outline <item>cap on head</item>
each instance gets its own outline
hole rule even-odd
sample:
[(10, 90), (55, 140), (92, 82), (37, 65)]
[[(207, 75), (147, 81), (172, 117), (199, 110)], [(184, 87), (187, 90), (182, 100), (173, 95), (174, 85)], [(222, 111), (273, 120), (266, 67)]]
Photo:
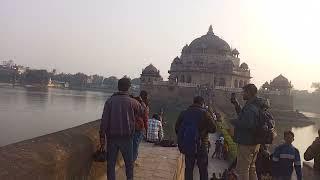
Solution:
[(128, 91), (131, 86), (131, 80), (129, 78), (125, 77), (123, 78), (121, 78), (118, 82), (118, 90), (121, 91)]

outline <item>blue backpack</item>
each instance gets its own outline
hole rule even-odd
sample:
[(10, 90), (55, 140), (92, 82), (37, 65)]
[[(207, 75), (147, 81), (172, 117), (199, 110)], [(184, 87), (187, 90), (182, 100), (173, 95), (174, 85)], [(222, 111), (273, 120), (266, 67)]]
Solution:
[(181, 153), (187, 155), (196, 155), (201, 145), (201, 139), (199, 131), (199, 122), (203, 119), (204, 111), (199, 108), (189, 108), (188, 110), (183, 113), (182, 118), (183, 118), (179, 129), (178, 130), (178, 147)]

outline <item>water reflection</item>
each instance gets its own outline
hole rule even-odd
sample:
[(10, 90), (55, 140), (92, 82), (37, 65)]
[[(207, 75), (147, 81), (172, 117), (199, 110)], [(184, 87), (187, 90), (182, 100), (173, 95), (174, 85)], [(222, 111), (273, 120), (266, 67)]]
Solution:
[(105, 101), (109, 96), (110, 94), (98, 92), (79, 91), (55, 89), (48, 89), (47, 91), (31, 90), (27, 90), (23, 88), (0, 88), (0, 146), (50, 133), (75, 126), (100, 118)]

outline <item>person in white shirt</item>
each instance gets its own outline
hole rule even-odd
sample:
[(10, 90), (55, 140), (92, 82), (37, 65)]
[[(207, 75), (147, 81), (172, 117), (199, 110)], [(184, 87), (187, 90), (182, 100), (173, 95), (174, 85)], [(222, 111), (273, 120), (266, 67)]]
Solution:
[(160, 142), (162, 139), (164, 135), (163, 130), (162, 121), (161, 123), (160, 116), (158, 114), (154, 114), (152, 118), (148, 120), (147, 137), (147, 142), (151, 142), (153, 143)]

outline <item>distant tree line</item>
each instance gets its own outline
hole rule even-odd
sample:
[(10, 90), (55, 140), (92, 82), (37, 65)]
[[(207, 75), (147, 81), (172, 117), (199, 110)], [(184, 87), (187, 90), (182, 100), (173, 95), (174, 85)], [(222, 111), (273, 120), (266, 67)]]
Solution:
[(320, 95), (320, 82), (316, 82), (312, 83), (312, 86), (310, 86), (316, 90), (313, 92), (318, 94), (319, 93)]
[[(100, 88), (116, 90), (117, 89), (118, 77), (112, 76), (106, 78), (97, 74), (93, 75), (87, 75), (83, 73), (79, 72), (75, 74), (65, 73), (61, 73), (57, 74), (55, 68), (51, 73), (46, 70), (37, 70), (26, 68), (19, 66), (15, 65), (13, 61), (4, 61), (0, 66), (0, 82), (11, 83), (31, 84), (48, 85), (50, 81), (54, 83), (68, 83), (70, 88)], [(132, 84), (136, 85), (140, 85), (140, 78), (132, 79)], [(19, 68), (23, 68), (26, 70), (22, 72), (19, 71)]]

